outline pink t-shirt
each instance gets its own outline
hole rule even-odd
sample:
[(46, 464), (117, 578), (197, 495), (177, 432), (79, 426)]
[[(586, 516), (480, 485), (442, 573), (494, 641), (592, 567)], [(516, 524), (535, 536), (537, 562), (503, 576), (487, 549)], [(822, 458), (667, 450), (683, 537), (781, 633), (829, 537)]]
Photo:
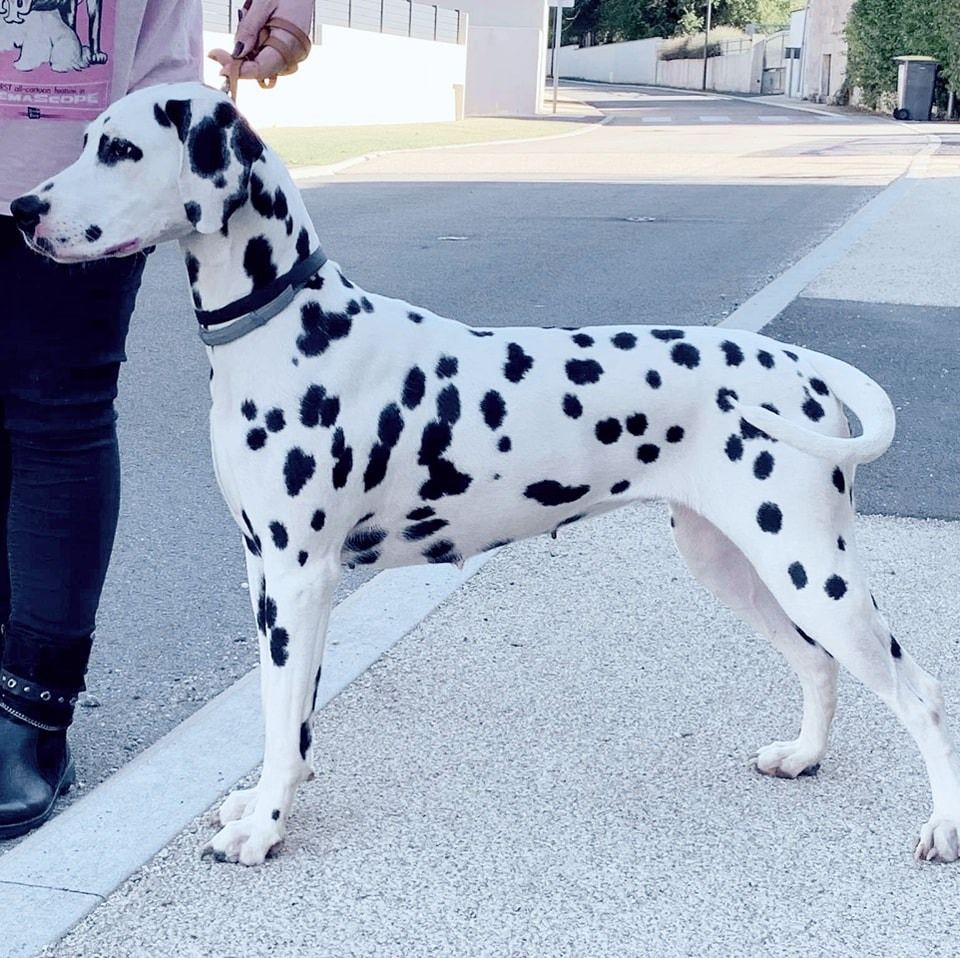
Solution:
[(113, 101), (133, 90), (158, 83), (201, 79), (202, 64), (202, 0), (6, 0), (0, 3), (0, 214), (9, 213), (9, 202), (72, 162), (80, 152), (84, 127)]

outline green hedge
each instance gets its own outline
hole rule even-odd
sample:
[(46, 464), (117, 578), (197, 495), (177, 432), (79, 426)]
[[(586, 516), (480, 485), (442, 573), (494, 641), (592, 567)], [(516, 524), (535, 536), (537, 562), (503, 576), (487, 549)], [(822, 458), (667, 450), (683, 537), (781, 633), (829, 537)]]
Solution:
[(943, 79), (954, 88), (960, 87), (960, 0), (855, 0), (846, 25), (846, 36), (848, 44), (848, 84), (862, 90), (866, 104), (875, 108), (883, 94), (895, 91), (897, 84), (897, 65), (892, 58), (902, 55), (927, 55), (940, 60)]

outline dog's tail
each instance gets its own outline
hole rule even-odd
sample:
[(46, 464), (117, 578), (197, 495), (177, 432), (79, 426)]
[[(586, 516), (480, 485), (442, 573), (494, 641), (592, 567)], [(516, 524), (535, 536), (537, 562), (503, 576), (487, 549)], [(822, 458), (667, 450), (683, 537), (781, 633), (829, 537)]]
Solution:
[(838, 359), (810, 350), (799, 350), (823, 376), (837, 397), (856, 414), (862, 425), (863, 433), (855, 437), (840, 437), (823, 435), (760, 406), (747, 406), (736, 403), (739, 413), (747, 422), (771, 436), (809, 454), (844, 465), (864, 463), (878, 458), (891, 444), (895, 431), (895, 412), (890, 399), (882, 387), (860, 370)]

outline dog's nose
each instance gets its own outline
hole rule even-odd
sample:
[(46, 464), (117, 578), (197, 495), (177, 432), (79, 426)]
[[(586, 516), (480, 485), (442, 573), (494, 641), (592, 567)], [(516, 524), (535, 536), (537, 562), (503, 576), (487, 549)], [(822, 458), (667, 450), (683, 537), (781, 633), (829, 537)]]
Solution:
[(16, 223), (20, 230), (29, 235), (33, 234), (42, 216), (49, 211), (50, 205), (47, 201), (42, 200), (33, 193), (16, 199), (11, 202), (11, 211)]

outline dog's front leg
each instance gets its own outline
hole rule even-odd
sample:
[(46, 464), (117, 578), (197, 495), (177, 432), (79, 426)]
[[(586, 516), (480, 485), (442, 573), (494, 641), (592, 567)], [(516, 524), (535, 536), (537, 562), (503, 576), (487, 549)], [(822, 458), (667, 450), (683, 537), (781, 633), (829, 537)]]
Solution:
[(309, 760), (311, 742), (310, 721), (321, 670), (323, 647), (333, 595), (340, 575), (339, 560), (314, 556), (304, 568), (283, 564), (278, 556), (266, 560), (257, 612), (261, 658), (261, 685), (265, 725), (265, 747), (263, 767), (256, 789), (240, 794), (240, 801), (227, 800), (221, 812), (221, 821), (240, 811), (243, 816), (227, 822), (202, 853), (218, 860), (253, 865), (262, 863), (271, 849), (282, 840), (297, 787), (313, 775)]

